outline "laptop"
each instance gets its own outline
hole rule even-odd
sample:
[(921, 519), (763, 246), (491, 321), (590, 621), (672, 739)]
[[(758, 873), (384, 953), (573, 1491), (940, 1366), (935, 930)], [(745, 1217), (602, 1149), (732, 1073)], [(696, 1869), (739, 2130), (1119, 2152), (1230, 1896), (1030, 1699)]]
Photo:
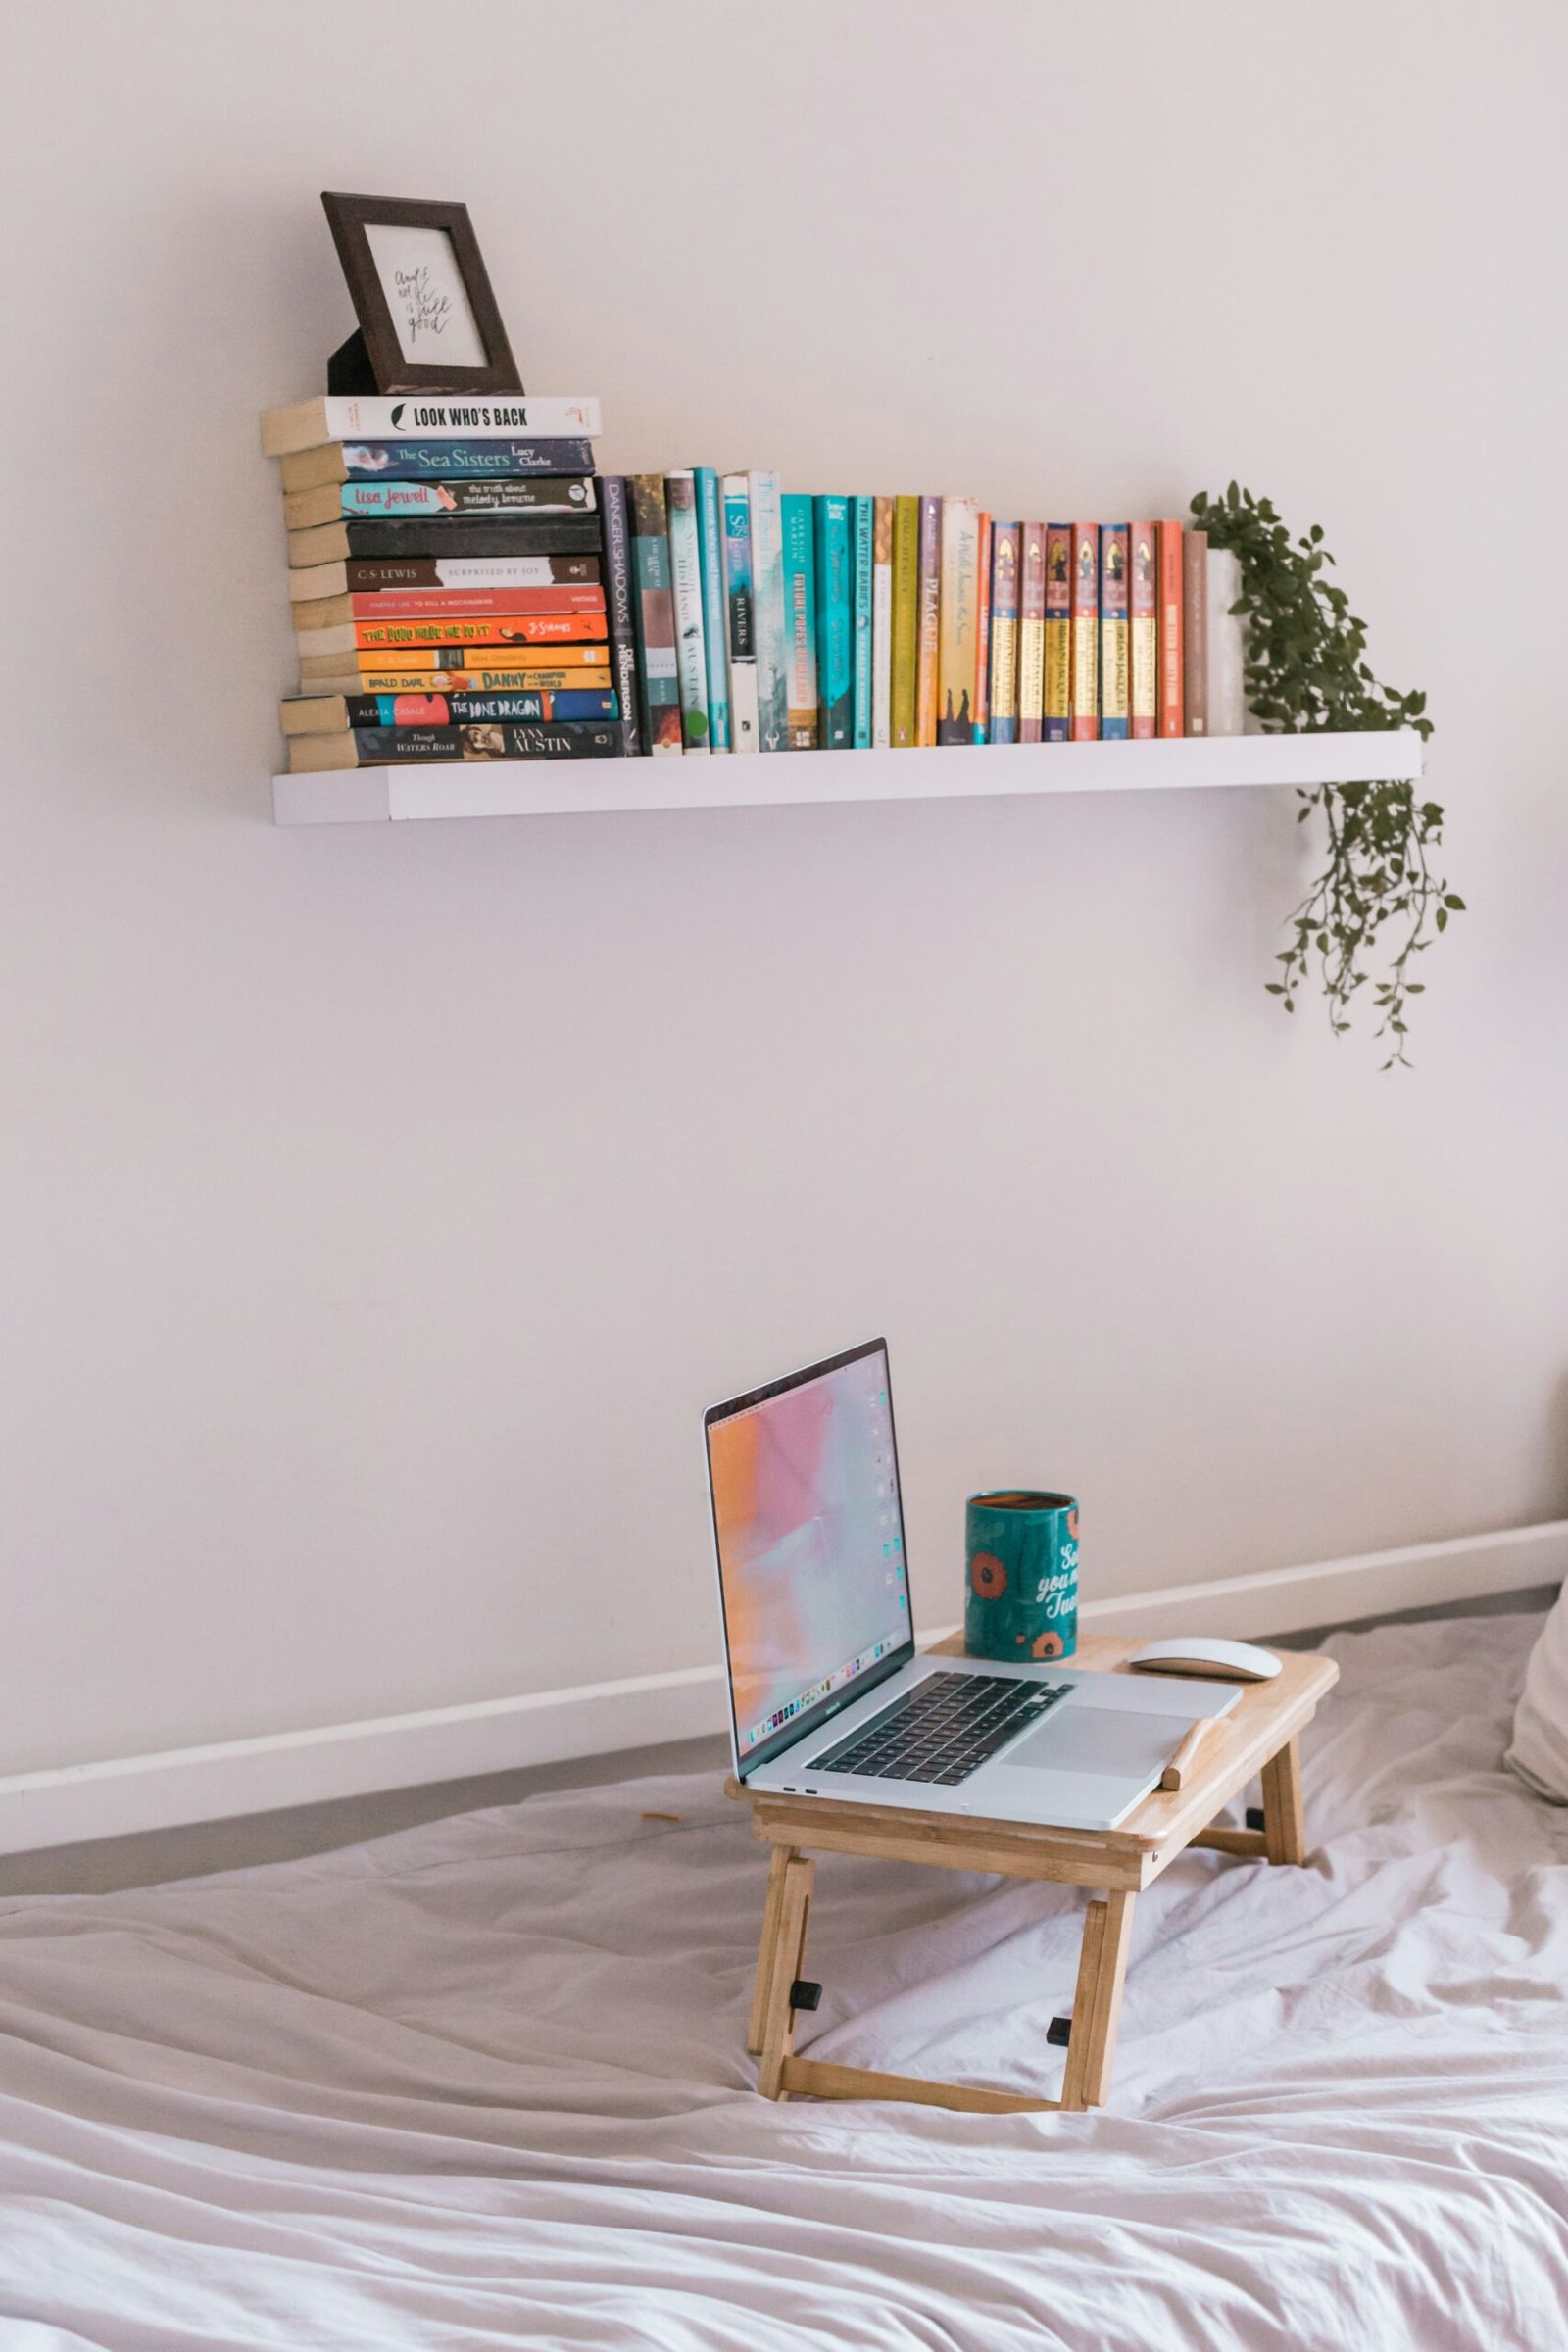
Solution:
[(1196, 1719), (1224, 1716), (1238, 1704), (1238, 1690), (1202, 1682), (1076, 1671), (1070, 1666), (916, 1655), (887, 1350), (879, 1338), (710, 1408), (704, 1422), (737, 1777), (750, 1788), (941, 1814), (1088, 1829), (1113, 1829), (1153, 1788)]

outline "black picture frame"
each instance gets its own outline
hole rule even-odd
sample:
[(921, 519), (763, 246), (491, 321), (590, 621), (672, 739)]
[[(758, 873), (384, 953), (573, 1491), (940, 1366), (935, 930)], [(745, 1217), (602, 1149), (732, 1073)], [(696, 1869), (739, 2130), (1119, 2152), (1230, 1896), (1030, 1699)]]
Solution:
[[(390, 198), (322, 190), (321, 199), (358, 320), (359, 334), (332, 359), (342, 389), (392, 394), (420, 392), (468, 393), (521, 392), (522, 386), (466, 208), (463, 203)], [(405, 305), (402, 330), (385, 280), (385, 266), (371, 249), (370, 230), (433, 232), (448, 239), (450, 255), (433, 246), (446, 290), (438, 282)], [(461, 347), (483, 346), (482, 364), (455, 364), (434, 355), (428, 363), (408, 356), (404, 333), (433, 343), (449, 318)], [(453, 273), (460, 281), (468, 317), (453, 307)]]

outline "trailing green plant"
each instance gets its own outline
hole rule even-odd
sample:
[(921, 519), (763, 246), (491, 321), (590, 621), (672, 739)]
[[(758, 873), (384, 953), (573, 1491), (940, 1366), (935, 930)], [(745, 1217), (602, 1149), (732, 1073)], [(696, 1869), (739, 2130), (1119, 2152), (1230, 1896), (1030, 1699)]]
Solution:
[[(1326, 864), (1290, 920), (1279, 979), (1266, 984), (1290, 1013), (1316, 961), (1335, 1034), (1346, 1034), (1356, 993), (1371, 985), (1378, 1036), (1391, 1040), (1386, 1067), (1406, 1062), (1408, 1000), (1425, 989), (1414, 960), (1465, 904), (1433, 870), (1429, 858), (1440, 847), (1444, 810), (1434, 801), (1418, 801), (1411, 781), (1320, 784), (1300, 791), (1300, 823), (1321, 809), (1328, 834)], [(1190, 504), (1212, 548), (1230, 549), (1239, 559), (1242, 593), (1232, 610), (1245, 620), (1247, 700), (1265, 732), (1413, 729), (1426, 741), (1433, 732), (1423, 692), (1400, 693), (1378, 682), (1365, 659), (1366, 624), (1351, 612), (1347, 593), (1324, 574), (1334, 563), (1319, 525), (1295, 541), (1270, 503), (1232, 483), (1219, 499), (1200, 491)], [(1381, 946), (1388, 957), (1380, 973), (1373, 968)]]

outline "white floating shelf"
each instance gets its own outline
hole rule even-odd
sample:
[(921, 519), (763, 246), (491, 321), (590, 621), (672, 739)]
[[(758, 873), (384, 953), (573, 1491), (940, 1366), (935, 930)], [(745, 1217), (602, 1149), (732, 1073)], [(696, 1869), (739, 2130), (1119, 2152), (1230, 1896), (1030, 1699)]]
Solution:
[(1013, 746), (950, 746), (928, 749), (550, 761), (450, 762), (372, 767), (274, 777), (274, 815), (281, 825), (948, 798), (977, 798), (1150, 789), (1275, 786), (1415, 779), (1423, 772), (1423, 744), (1412, 730)]

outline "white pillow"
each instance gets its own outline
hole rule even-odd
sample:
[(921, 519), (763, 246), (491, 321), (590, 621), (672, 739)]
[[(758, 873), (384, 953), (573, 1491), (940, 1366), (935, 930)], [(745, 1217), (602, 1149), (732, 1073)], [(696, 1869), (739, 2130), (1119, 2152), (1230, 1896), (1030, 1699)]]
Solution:
[(1524, 1686), (1515, 1714), (1513, 1743), (1506, 1755), (1506, 1762), (1539, 1793), (1555, 1802), (1568, 1803), (1568, 1588), (1565, 1584), (1529, 1657)]

